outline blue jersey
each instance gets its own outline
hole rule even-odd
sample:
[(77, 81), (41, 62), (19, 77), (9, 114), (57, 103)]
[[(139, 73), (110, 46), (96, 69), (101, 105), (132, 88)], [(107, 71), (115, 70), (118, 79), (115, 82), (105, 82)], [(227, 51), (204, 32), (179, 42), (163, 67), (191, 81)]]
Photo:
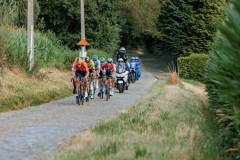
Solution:
[(95, 66), (95, 70), (101, 69), (101, 64), (100, 60), (95, 60), (97, 61), (94, 61)]

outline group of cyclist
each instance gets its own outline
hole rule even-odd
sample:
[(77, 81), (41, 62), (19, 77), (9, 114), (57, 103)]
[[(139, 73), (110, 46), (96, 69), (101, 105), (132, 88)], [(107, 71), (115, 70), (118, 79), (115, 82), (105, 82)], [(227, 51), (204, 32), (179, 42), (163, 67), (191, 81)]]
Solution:
[[(102, 58), (104, 57), (99, 58), (97, 55), (93, 55), (91, 58), (89, 57), (84, 58), (78, 57), (75, 60), (72, 66), (73, 80), (72, 78), (73, 86), (73, 94), (76, 94), (76, 86), (75, 81), (79, 80), (83, 81), (84, 85), (88, 87), (85, 88), (89, 88), (84, 91), (84, 98), (91, 97), (89, 98), (93, 99), (95, 95), (95, 91), (99, 90), (98, 95), (100, 95), (100, 92), (99, 87), (103, 83), (102, 78), (104, 76), (108, 77), (109, 83), (110, 96), (114, 96), (115, 76), (116, 72), (118, 73), (119, 70), (126, 71), (127, 73), (130, 73), (131, 68), (134, 66), (136, 71), (136, 80), (140, 80), (139, 79), (141, 75), (140, 66), (140, 62), (138, 57), (132, 57), (129, 61), (126, 51), (125, 47), (121, 47), (117, 52), (117, 60), (116, 65), (113, 61), (113, 58)], [(129, 85), (128, 81), (129, 77), (129, 74), (128, 74), (127, 74), (125, 78), (126, 84)], [(95, 82), (94, 86), (90, 83), (94, 80), (95, 80)]]

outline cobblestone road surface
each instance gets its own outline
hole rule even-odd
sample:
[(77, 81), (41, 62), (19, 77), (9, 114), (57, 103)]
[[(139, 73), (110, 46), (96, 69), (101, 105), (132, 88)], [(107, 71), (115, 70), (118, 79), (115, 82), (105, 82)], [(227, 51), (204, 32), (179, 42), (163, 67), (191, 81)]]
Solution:
[(143, 96), (153, 84), (155, 80), (151, 73), (143, 72), (142, 79), (133, 85), (130, 86), (130, 90), (123, 94), (115, 93), (115, 96), (108, 102), (97, 99), (83, 106), (76, 106), (74, 97), (70, 97), (62, 100), (56, 101), (38, 106), (27, 108), (19, 111), (15, 111), (7, 113), (0, 113), (0, 160), (33, 160), (42, 158), (55, 152), (67, 142), (71, 139), (70, 138), (82, 130), (93, 126), (100, 121), (109, 117), (133, 104)]

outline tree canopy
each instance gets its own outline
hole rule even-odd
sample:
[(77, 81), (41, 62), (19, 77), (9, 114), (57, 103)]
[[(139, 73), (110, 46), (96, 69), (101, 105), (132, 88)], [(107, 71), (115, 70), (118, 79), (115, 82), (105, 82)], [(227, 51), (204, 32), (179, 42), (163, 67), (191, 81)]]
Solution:
[[(146, 0), (85, 0), (86, 30), (86, 36), (91, 45), (90, 47), (112, 51), (121, 45), (130, 46), (146, 45), (149, 50), (153, 53), (160, 54), (179, 54), (192, 52), (203, 53), (207, 53), (211, 45), (212, 38), (216, 31), (216, 27), (223, 14), (223, 10), (226, 0)], [(50, 0), (35, 0), (35, 18), (36, 28), (44, 32), (53, 31), (62, 43), (67, 45), (72, 49), (77, 49), (76, 43), (80, 40), (80, 0), (64, 0), (60, 1)], [(0, 2), (2, 6), (0, 13), (3, 15), (1, 21), (8, 21), (10, 17), (16, 26), (26, 26), (26, 8), (27, 0), (21, 0), (17, 1), (9, 0), (4, 0)], [(3, 16), (7, 14), (13, 14), (14, 16)], [(9, 17), (3, 20), (3, 17)], [(8, 10), (10, 5), (11, 10)]]
[(200, 53), (206, 53), (209, 51), (213, 36), (215, 34), (217, 25), (223, 13), (224, 6), (225, 4), (225, 0), (204, 0), (200, 1), (194, 0), (165, 0), (162, 4), (158, 24), (158, 29), (163, 35), (162, 39), (159, 41), (160, 49), (165, 52), (173, 53), (177, 54), (193, 52)]

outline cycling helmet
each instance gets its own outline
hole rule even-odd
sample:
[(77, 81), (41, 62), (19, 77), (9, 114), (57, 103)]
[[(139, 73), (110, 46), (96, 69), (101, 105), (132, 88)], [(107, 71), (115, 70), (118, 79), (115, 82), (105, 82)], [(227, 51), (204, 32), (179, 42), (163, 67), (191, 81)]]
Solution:
[(100, 61), (101, 63), (105, 63), (106, 61), (106, 59), (102, 57), (101, 56)]
[(90, 60), (89, 56), (88, 58), (87, 56), (85, 59), (86, 62), (89, 62)]
[(97, 55), (93, 55), (92, 58), (93, 61), (97, 61), (98, 60), (98, 56)]
[(125, 61), (121, 58), (118, 59), (119, 64), (120, 62), (124, 62)]
[(77, 60), (76, 64), (78, 65), (82, 65), (83, 61), (81, 58)]
[(108, 58), (107, 61), (108, 63), (112, 63), (113, 61), (113, 59), (112, 58)]

